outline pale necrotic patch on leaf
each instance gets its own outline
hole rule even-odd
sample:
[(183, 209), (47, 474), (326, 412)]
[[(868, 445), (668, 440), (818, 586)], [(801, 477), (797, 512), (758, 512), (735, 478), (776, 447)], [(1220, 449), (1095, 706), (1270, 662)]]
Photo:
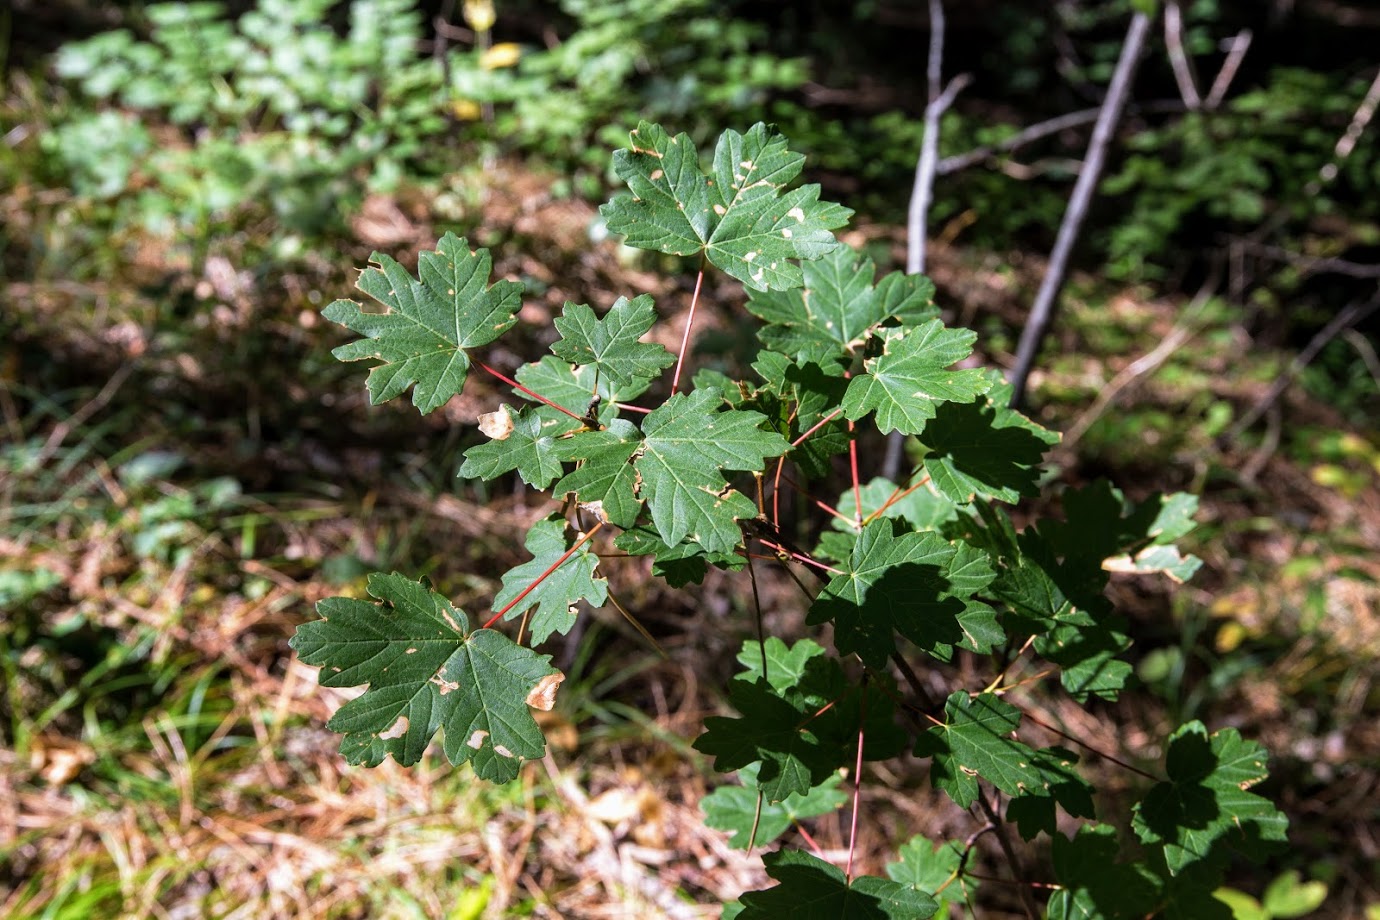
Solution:
[(560, 685), (565, 680), (565, 675), (559, 671), (541, 678), (529, 693), (526, 700), (528, 706), (543, 711), (550, 711), (554, 706), (556, 695)]
[(478, 420), (478, 426), (481, 432), (493, 440), (506, 440), (514, 430), (514, 423), (512, 417), (505, 407), (497, 411), (481, 414)]

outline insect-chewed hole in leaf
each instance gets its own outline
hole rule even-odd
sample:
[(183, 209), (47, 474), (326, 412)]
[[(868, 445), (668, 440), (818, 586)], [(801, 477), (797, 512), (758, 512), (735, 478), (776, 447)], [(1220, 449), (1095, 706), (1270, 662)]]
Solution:
[(497, 411), (480, 415), (478, 427), (482, 433), (494, 440), (506, 440), (514, 430), (514, 424), (511, 416), (506, 410), (501, 408)]
[(405, 716), (400, 716), (387, 731), (380, 733), (379, 738), (383, 740), (389, 740), (403, 737), (407, 732), (409, 728), (409, 719)]
[(566, 677), (561, 671), (542, 677), (527, 695), (526, 702), (528, 706), (543, 711), (549, 711), (553, 708), (558, 688)]

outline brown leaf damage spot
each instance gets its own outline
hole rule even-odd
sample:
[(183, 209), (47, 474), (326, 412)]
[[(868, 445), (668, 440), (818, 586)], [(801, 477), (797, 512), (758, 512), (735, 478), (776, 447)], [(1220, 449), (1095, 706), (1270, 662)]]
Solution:
[(506, 440), (515, 428), (512, 418), (506, 410), (502, 408), (495, 412), (480, 414), (479, 419), (479, 428), (482, 433), (494, 440)]
[(471, 736), (467, 741), (467, 745), (474, 750), (480, 750), (489, 734), (486, 730), (478, 729)]
[(378, 737), (382, 740), (390, 740), (402, 737), (406, 734), (409, 728), (409, 719), (405, 716), (399, 716), (390, 728), (385, 731), (380, 733)]
[(558, 688), (565, 678), (564, 674), (558, 671), (540, 679), (526, 697), (526, 703), (531, 707), (543, 711), (549, 711), (553, 708)]

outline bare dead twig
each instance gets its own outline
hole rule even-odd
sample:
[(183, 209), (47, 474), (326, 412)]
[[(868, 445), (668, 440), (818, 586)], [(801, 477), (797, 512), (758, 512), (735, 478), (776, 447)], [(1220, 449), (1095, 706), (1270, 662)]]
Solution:
[[(1080, 110), (1030, 125), (1013, 136), (993, 145), (986, 145), (967, 152), (944, 158), (938, 162), (936, 169), (937, 175), (945, 175), (962, 170), (989, 159), (998, 153), (1008, 153), (1033, 142), (1069, 129), (1095, 122), (1103, 109), (1099, 107)], [(1184, 104), (1178, 100), (1159, 100), (1133, 106), (1128, 104), (1127, 111), (1138, 113), (1172, 113), (1184, 111)]]
[(1172, 71), (1181, 96), (1189, 111), (1197, 111), (1203, 107), (1203, 101), (1198, 91), (1191, 63), (1183, 45), (1182, 14), (1180, 4), (1175, 0), (1171, 0), (1165, 5), (1164, 28), (1165, 40)]
[[(942, 87), (942, 64), (945, 22), (942, 0), (929, 0), (930, 32), (926, 72), (928, 100), (924, 116), (924, 132), (915, 174), (908, 216), (907, 273), (918, 274), (924, 272), (927, 237), (927, 223), (938, 159), (938, 141), (941, 117), (972, 78), (968, 74), (957, 77)], [(899, 471), (904, 439), (898, 432), (889, 437), (880, 473), (885, 478), (894, 479)]]
[(1230, 42), (1226, 57), (1204, 101), (1204, 107), (1209, 110), (1214, 110), (1220, 106), (1228, 90), (1253, 39), (1253, 32), (1249, 29), (1242, 29)]
[(1065, 280), (1070, 257), (1101, 175), (1114, 130), (1119, 120), (1144, 48), (1151, 23), (1150, 17), (1138, 12), (1133, 15), (1106, 98), (1096, 122), (1083, 169), (1080, 173), (1061, 224), (1047, 271), (1019, 343), (1016, 361), (1011, 377), (1013, 385), (1011, 405), (1018, 408), (1023, 404), (1027, 381), (1040, 345), (1054, 317), (1057, 299)]
[(1377, 387), (1380, 388), (1380, 360), (1375, 349), (1367, 339), (1354, 329), (1348, 329), (1343, 334), (1343, 338), (1355, 348), (1376, 383)]
[(1380, 278), (1380, 264), (1359, 263), (1338, 258), (1315, 257), (1284, 248), (1245, 239), (1238, 241), (1242, 251), (1287, 262), (1309, 274), (1337, 274), (1360, 279), (1373, 279)]
[(1376, 75), (1343, 134), (1336, 143), (1332, 160), (1320, 169), (1318, 178), (1308, 188), (1312, 189), (1317, 183), (1317, 190), (1321, 190), (1321, 184), (1331, 182), (1337, 175), (1341, 165), (1352, 153), (1357, 142), (1373, 118), (1380, 101), (1380, 70)]
[(1028, 918), (1035, 920), (1041, 915), (1026, 879), (1019, 859), (1013, 847), (1008, 832), (995, 807), (987, 801), (985, 796), (979, 791), (977, 800), (1000, 846), (1012, 872), (1023, 907)]
[(927, 220), (938, 159), (937, 155), (940, 117), (971, 79), (967, 74), (956, 78), (945, 87), (942, 83), (942, 64), (945, 24), (942, 0), (929, 0), (931, 30), (927, 62), (928, 100), (924, 117), (924, 133), (916, 169), (908, 217), (907, 272), (911, 274), (923, 273), (925, 265), (925, 245), (927, 241)]

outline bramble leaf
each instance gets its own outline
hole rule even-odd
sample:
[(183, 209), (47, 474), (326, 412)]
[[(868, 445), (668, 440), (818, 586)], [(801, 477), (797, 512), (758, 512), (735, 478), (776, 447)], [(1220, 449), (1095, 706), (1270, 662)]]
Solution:
[(581, 427), (579, 421), (548, 406), (524, 406), (515, 412), (511, 407), (504, 405), (498, 410), (506, 416), (506, 422), (498, 420), (500, 434), (465, 451), (465, 461), (457, 474), (464, 478), (489, 480), (515, 469), (524, 481), (536, 488), (544, 489), (563, 472), (558, 437)]
[(637, 494), (646, 501), (658, 534), (669, 545), (679, 544), (688, 535), (710, 553), (728, 551), (743, 539), (736, 521), (757, 515), (755, 504), (738, 491), (730, 489), (720, 470), (761, 471), (766, 458), (781, 455), (790, 446), (781, 435), (759, 428), (766, 418), (757, 412), (719, 409), (721, 398), (717, 390), (710, 388), (673, 396), (647, 416), (642, 426), (644, 441), (634, 461), (641, 480)]
[(792, 794), (776, 804), (762, 800), (759, 818), (757, 777), (760, 765), (752, 764), (737, 771), (743, 785), (721, 785), (700, 801), (706, 822), (709, 827), (730, 832), (729, 845), (746, 849), (756, 824), (755, 846), (760, 847), (770, 844), (798, 820), (826, 814), (839, 809), (848, 799), (847, 794), (838, 788), (842, 780), (841, 774), (833, 774), (803, 795)]
[(861, 876), (849, 880), (840, 869), (805, 852), (792, 850), (781, 850), (763, 856), (768, 875), (780, 883), (772, 888), (746, 893), (740, 898), (743, 908), (737, 920), (778, 920), (788, 916), (795, 920), (922, 920), (933, 916), (939, 905), (927, 894), (902, 883), (870, 876)]
[[(568, 633), (575, 623), (574, 605), (582, 598), (597, 608), (607, 601), (607, 581), (594, 575), (599, 561), (585, 543), (505, 614), (505, 620), (512, 620), (535, 608), (530, 623), (532, 644), (544, 642), (553, 632)], [(494, 611), (502, 609), (535, 583), (542, 574), (568, 551), (573, 541), (567, 539), (565, 519), (557, 514), (533, 524), (524, 545), (534, 558), (509, 570), (502, 578), (502, 587), (492, 602)]]
[(443, 750), (452, 764), (470, 762), (478, 777), (501, 783), (516, 778), (521, 761), (540, 758), (546, 750), (543, 737), (526, 701), (540, 683), (558, 683), (563, 678), (549, 661), (492, 629), (471, 629), (465, 613), (425, 585), (396, 574), (369, 576), (368, 591), (380, 604), (344, 597), (327, 598), (316, 606), (323, 619), (300, 625), (290, 644), (305, 664), (320, 666), (319, 681), (323, 687), (368, 686), (362, 695), (342, 705), (326, 726), (343, 734), (341, 753), (349, 763), (376, 766), (390, 755), (403, 766), (418, 762), (438, 729), (443, 730)]
[(820, 259), (802, 264), (804, 286), (782, 291), (750, 291), (747, 309), (769, 324), (757, 333), (766, 348), (788, 355), (803, 364), (847, 360), (885, 321), (902, 320), (911, 325), (939, 316), (933, 301), (934, 286), (925, 276), (891, 273), (875, 288), (871, 285), (875, 272), (874, 263), (843, 244)]
[(946, 700), (947, 724), (933, 727), (917, 739), (916, 757), (932, 757), (931, 780), (935, 787), (944, 790), (961, 808), (971, 806), (979, 793), (979, 776), (1013, 797), (1052, 797), (1072, 815), (1090, 817), (1092, 812), (1091, 787), (1070, 769), (1073, 755), (1061, 749), (1036, 750), (1010, 737), (1020, 722), (1019, 711), (989, 692), (974, 696), (959, 690)]
[(650, 294), (643, 294), (630, 301), (620, 296), (601, 320), (589, 306), (567, 302), (562, 315), (553, 321), (562, 338), (550, 346), (553, 353), (575, 365), (596, 366), (600, 374), (620, 383), (654, 379), (667, 367), (675, 362), (675, 356), (660, 344), (640, 342), (640, 338), (649, 331), (657, 318)]
[(419, 258), (419, 281), (389, 256), (376, 253), (370, 259), (378, 266), (362, 272), (356, 287), (389, 308), (389, 313), (365, 313), (351, 300), (337, 300), (325, 308), (323, 316), (366, 337), (334, 349), (332, 353), (340, 361), (371, 360), (378, 362), (370, 371), (367, 384), (372, 404), (377, 404), (397, 396), (414, 385), (413, 402), (424, 415), (461, 392), (471, 362), (465, 351), (492, 342), (515, 323), (523, 286), (515, 281), (500, 281), (486, 288), (492, 264), (487, 250), (469, 251), (467, 241), (448, 233), (438, 242), (436, 252), (423, 252)]
[(1227, 863), (1229, 848), (1239, 850), (1257, 862), (1286, 842), (1287, 818), (1267, 799), (1247, 790), (1267, 777), (1265, 750), (1256, 743), (1244, 740), (1235, 729), (1225, 729), (1209, 735), (1203, 723), (1194, 720), (1178, 728), (1169, 738), (1166, 760), (1167, 781), (1155, 786), (1135, 808), (1132, 825), (1139, 839), (1148, 846), (1162, 846), (1168, 871), (1175, 875), (1196, 866), (1215, 869)]
[(882, 354), (866, 361), (867, 373), (854, 378), (849, 385), (842, 402), (846, 418), (856, 421), (875, 409), (877, 426), (884, 433), (895, 430), (918, 435), (935, 415), (936, 405), (945, 402), (972, 402), (991, 387), (993, 381), (981, 370), (975, 368), (956, 370), (950, 366), (969, 355), (977, 334), (967, 330), (948, 330), (937, 318), (887, 335)]
[(938, 659), (949, 660), (955, 646), (986, 652), (1005, 637), (990, 606), (971, 597), (995, 577), (985, 554), (965, 544), (953, 545), (935, 532), (898, 532), (894, 521), (880, 518), (864, 527), (854, 545), (844, 573), (835, 576), (818, 595), (806, 621), (813, 625), (834, 620), (836, 648), (843, 654), (857, 653), (868, 667), (881, 668), (897, 649), (893, 633), (898, 632)]
[(853, 211), (836, 204), (818, 201), (819, 185), (807, 185), (785, 193), (785, 186), (800, 173), (804, 157), (788, 151), (786, 140), (759, 122), (744, 135), (726, 130), (717, 143), (711, 175), (702, 174), (696, 148), (686, 133), (672, 137), (660, 126), (643, 121), (630, 135), (631, 149), (614, 152), (614, 169), (633, 194), (619, 196), (600, 208), (610, 231), (625, 235), (627, 245), (683, 256), (703, 253), (711, 263), (754, 290), (785, 289), (801, 284), (801, 268), (790, 260), (819, 258), (839, 245), (830, 231), (845, 224)]

